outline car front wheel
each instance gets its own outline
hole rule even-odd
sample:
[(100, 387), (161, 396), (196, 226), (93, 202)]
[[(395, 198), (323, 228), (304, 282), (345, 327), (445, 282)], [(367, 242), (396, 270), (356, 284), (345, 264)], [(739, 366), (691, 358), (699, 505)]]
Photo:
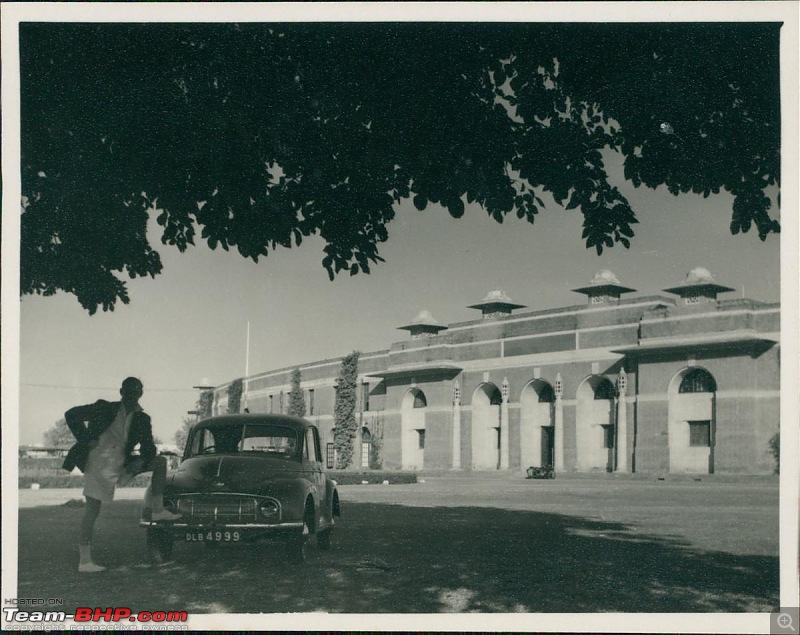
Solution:
[(289, 537), (288, 546), (288, 555), (291, 562), (297, 564), (305, 563), (307, 555), (306, 550), (308, 537), (311, 534), (314, 523), (314, 509), (313, 504), (309, 498), (306, 503), (302, 529)]
[(290, 562), (297, 564), (301, 564), (305, 562), (307, 557), (307, 533), (305, 527), (304, 527), (303, 531), (297, 532), (290, 537), (288, 541), (288, 554)]
[(160, 565), (170, 561), (172, 556), (174, 540), (171, 533), (162, 529), (154, 527), (150, 527), (147, 531), (147, 535), (146, 540), (148, 556), (150, 563), (156, 565)]
[(318, 546), (320, 550), (326, 550), (330, 549), (332, 529), (328, 529), (323, 531), (322, 531), (317, 534), (317, 540)]

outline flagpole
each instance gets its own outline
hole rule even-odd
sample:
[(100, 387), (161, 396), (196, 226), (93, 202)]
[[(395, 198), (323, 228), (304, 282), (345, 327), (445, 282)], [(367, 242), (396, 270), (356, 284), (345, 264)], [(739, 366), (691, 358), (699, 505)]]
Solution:
[(247, 378), (249, 375), (249, 359), (250, 337), (250, 323), (248, 320), (247, 325), (245, 365), (245, 372), (243, 384), (243, 409), (247, 412), (247, 405), (248, 385)]
[(245, 378), (249, 376), (249, 358), (250, 336), (250, 323), (248, 320), (247, 325), (246, 350), (245, 369)]

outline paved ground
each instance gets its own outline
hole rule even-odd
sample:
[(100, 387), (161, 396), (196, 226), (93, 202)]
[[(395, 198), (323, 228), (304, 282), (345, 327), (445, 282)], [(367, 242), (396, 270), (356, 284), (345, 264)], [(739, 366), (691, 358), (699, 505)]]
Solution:
[(320, 611), (352, 613), (527, 612), (764, 612), (778, 605), (778, 485), (776, 479), (740, 479), (734, 482), (589, 479), (534, 481), (506, 475), (468, 477), (435, 476), (415, 485), (359, 485), (341, 487), (343, 512), (329, 553), (311, 548), (308, 562), (300, 567), (287, 564), (281, 543), (223, 546), (213, 550), (201, 545), (177, 544), (174, 564), (154, 569), (145, 563), (144, 532), (136, 526), (141, 490), (120, 490), (124, 498), (109, 505), (98, 523), (96, 557), (112, 570), (95, 576), (77, 576), (74, 539), (82, 508), (62, 503), (80, 496), (80, 490), (20, 490), (19, 594), (23, 597), (65, 598), (65, 607), (123, 605), (138, 610), (187, 610), (198, 613), (271, 613)]

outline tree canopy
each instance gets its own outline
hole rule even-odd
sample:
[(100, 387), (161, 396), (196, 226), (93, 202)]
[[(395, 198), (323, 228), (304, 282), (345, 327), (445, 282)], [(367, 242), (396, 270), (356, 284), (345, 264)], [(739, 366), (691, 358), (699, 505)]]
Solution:
[(325, 240), (322, 264), (332, 280), (341, 271), (370, 273), (399, 201), (410, 197), (418, 209), (437, 202), (458, 218), (467, 203), (478, 203), (499, 223), (510, 213), (534, 223), (546, 192), (559, 204), (583, 213), (583, 241), (599, 252), (618, 243), (628, 247), (637, 218), (627, 199), (609, 180), (602, 153), (610, 149), (624, 154), (624, 176), (635, 185), (708, 195), (725, 189), (733, 195), (731, 230), (734, 234), (755, 228), (762, 240), (779, 229), (767, 192), (780, 178), (779, 24), (443, 24), (439, 23), (231, 24), (21, 24), (22, 188), (21, 293), (51, 295), (60, 290), (73, 294), (90, 313), (130, 301), (123, 277), (156, 276), (163, 266), (146, 233), (149, 216), (156, 213), (162, 242), (182, 250), (201, 241), (257, 261), (279, 247), (295, 247), (312, 234)]
[(178, 450), (182, 452), (185, 448), (189, 433), (197, 421), (197, 419), (190, 417), (183, 417), (181, 425), (175, 432), (173, 436), (173, 440)]

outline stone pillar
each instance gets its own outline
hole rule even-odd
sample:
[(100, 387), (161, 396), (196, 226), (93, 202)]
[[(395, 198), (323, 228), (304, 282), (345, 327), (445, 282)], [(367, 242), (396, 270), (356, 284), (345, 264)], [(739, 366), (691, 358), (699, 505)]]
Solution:
[(618, 392), (619, 396), (617, 401), (616, 434), (615, 446), (617, 463), (616, 464), (616, 471), (621, 472), (628, 472), (627, 441), (627, 407), (626, 400), (627, 378), (624, 369), (620, 369), (618, 381)]
[(554, 439), (554, 466), (555, 472), (563, 471), (564, 467), (563, 434), (563, 405), (562, 401), (563, 393), (563, 381), (560, 372), (556, 378), (554, 390), (555, 396)]
[(461, 469), (461, 391), (458, 382), (456, 381), (453, 388), (453, 419), (452, 442), (452, 469)]
[(508, 470), (510, 464), (509, 457), (509, 386), (507, 378), (504, 378), (501, 389), (502, 400), (500, 414), (500, 469)]

